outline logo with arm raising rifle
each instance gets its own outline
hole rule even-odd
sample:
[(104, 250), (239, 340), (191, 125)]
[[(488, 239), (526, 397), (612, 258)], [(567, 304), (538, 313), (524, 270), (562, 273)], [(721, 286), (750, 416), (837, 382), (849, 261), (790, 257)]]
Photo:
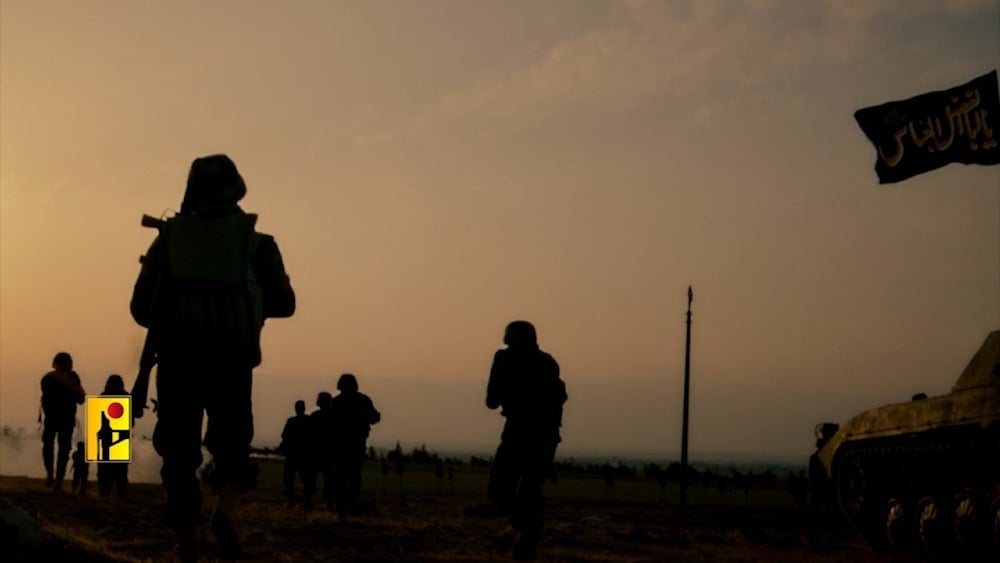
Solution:
[(86, 396), (86, 458), (88, 462), (131, 462), (131, 443), (130, 439), (132, 423), (131, 396)]

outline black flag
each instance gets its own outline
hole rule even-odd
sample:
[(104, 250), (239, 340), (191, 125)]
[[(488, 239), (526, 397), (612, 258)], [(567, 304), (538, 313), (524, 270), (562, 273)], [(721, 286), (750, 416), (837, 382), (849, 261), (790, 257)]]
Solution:
[(854, 116), (864, 133), (874, 145), (877, 151), (875, 168), (880, 184), (894, 183), (954, 162), (985, 165), (1000, 164), (1000, 128), (1000, 103), (997, 74), (995, 70), (965, 84), (946, 90), (927, 93), (904, 100), (890, 102), (856, 111)]

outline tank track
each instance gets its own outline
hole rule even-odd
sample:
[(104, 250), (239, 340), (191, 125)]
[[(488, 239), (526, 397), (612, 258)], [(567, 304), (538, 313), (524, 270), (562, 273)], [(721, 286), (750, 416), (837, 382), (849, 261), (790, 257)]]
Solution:
[(917, 549), (927, 554), (958, 555), (973, 560), (1000, 561), (1000, 429), (995, 425), (988, 432), (978, 429), (963, 431), (954, 428), (868, 440), (849, 441), (841, 445), (833, 463), (833, 492), (836, 504), (853, 527), (878, 551), (905, 552)]

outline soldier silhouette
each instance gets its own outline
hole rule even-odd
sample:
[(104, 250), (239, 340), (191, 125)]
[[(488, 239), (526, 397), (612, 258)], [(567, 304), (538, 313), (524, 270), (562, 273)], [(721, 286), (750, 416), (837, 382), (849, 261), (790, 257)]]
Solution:
[(816, 449), (809, 459), (808, 469), (809, 491), (809, 542), (815, 548), (821, 548), (830, 538), (831, 529), (835, 520), (836, 502), (833, 496), (834, 490), (818, 454), (835, 434), (840, 427), (834, 423), (821, 423), (815, 427)]
[(334, 466), (333, 479), (336, 501), (336, 510), (341, 519), (346, 518), (353, 509), (360, 493), (361, 478), (364, 462), (366, 443), (372, 425), (378, 423), (381, 417), (368, 396), (358, 391), (358, 383), (354, 374), (342, 374), (336, 386), (340, 393), (330, 400), (330, 436), (332, 440), (332, 457)]
[(77, 448), (72, 455), (73, 471), (72, 490), (74, 493), (79, 492), (80, 496), (86, 493), (89, 468), (86, 457), (85, 444), (82, 440), (77, 443)]
[(501, 415), (506, 419), (500, 442), (490, 469), (488, 495), (508, 516), (511, 527), (519, 534), (513, 553), (515, 560), (535, 559), (543, 528), (543, 508), (542, 487), (553, 463), (557, 445), (561, 440), (560, 431), (563, 408), (567, 395), (557, 362), (538, 347), (535, 329), (531, 323), (519, 319), (507, 325), (503, 340), (507, 347), (496, 352), (491, 369), (487, 389), (486, 406), (491, 409), (502, 408)]
[(294, 505), (295, 493), (295, 478), (298, 474), (305, 490), (308, 477), (308, 467), (310, 451), (310, 418), (305, 414), (306, 406), (304, 400), (299, 400), (294, 403), (295, 416), (288, 418), (282, 432), (279, 449), (285, 457), (283, 472), (283, 483), (290, 507)]
[[(124, 497), (128, 481), (128, 462), (122, 462), (97, 463), (97, 477), (99, 494), (103, 497), (109, 497), (113, 489), (117, 491), (119, 497)], [(116, 374), (112, 374), (107, 379), (102, 396), (128, 396), (122, 377)], [(107, 435), (102, 441), (102, 446), (109, 444), (119, 438), (111, 429), (109, 423)], [(130, 420), (129, 431), (133, 426), (134, 420)], [(102, 415), (102, 423), (106, 420)]]
[[(53, 370), (43, 376), (40, 383), (42, 392), (41, 405), (44, 416), (42, 440), (43, 444), (42, 453), (47, 476), (45, 483), (46, 487), (53, 487), (56, 492), (61, 492), (71, 449), (73, 431), (75, 426), (77, 405), (85, 401), (85, 393), (79, 376), (73, 369), (73, 360), (69, 353), (59, 352), (54, 357), (52, 364)], [(54, 460), (54, 448), (58, 440), (58, 457)]]
[(324, 499), (329, 510), (333, 510), (334, 496), (330, 406), (332, 395), (325, 390), (317, 394), (316, 404), (318, 408), (309, 415), (308, 427), (309, 431), (308, 438), (309, 442), (308, 451), (306, 477), (304, 487), (304, 509), (308, 511), (312, 510), (316, 485), (319, 475), (323, 476), (324, 490)]
[[(157, 361), (158, 416), (153, 438), (154, 447), (163, 460), (161, 474), (166, 495), (165, 520), (177, 537), (179, 557), (184, 561), (197, 559), (196, 534), (202, 498), (196, 472), (202, 461), (201, 445), (210, 452), (215, 467), (212, 488), (216, 501), (211, 523), (219, 558), (234, 558), (242, 552), (234, 522), (240, 493), (249, 480), (250, 444), (253, 436), (252, 369), (261, 363), (260, 334), (265, 318), (290, 317), (295, 312), (295, 297), (277, 245), (272, 236), (255, 231), (256, 215), (245, 213), (238, 205), (247, 188), (233, 161), (222, 153), (195, 159), (191, 165), (180, 212), (158, 225), (159, 232), (143, 259), (129, 308), (136, 322), (149, 330)], [(206, 413), (208, 420), (203, 442), (201, 421)]]

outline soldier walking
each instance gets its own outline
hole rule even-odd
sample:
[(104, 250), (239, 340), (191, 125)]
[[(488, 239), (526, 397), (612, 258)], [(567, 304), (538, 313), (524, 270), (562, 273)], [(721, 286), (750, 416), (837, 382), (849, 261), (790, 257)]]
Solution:
[(299, 400), (294, 403), (295, 416), (288, 418), (282, 432), (279, 449), (285, 457), (283, 472), (283, 482), (289, 506), (294, 506), (295, 492), (295, 478), (297, 474), (305, 487), (308, 477), (308, 470), (307, 465), (310, 452), (310, 418), (305, 413), (306, 406), (304, 400)]
[(336, 387), (341, 392), (330, 400), (332, 450), (334, 486), (337, 513), (341, 519), (345, 519), (354, 508), (359, 496), (367, 439), (370, 433), (371, 426), (379, 422), (381, 417), (368, 396), (358, 391), (358, 383), (354, 374), (341, 374)]
[(543, 530), (543, 509), (542, 486), (552, 466), (557, 445), (561, 441), (560, 432), (563, 406), (567, 398), (564, 382), (560, 378), (559, 366), (552, 356), (539, 349), (535, 329), (531, 323), (519, 319), (507, 325), (503, 340), (508, 347), (495, 352), (487, 389), (486, 406), (491, 409), (501, 408), (501, 415), (506, 419), (499, 446), (490, 469), (488, 495), (508, 516), (510, 524), (519, 535), (512, 555), (519, 560), (535, 559)]
[[(42, 392), (41, 405), (44, 416), (42, 440), (43, 444), (42, 452), (46, 473), (45, 487), (53, 487), (55, 492), (62, 492), (63, 483), (72, 447), (72, 438), (76, 420), (77, 405), (85, 401), (85, 393), (79, 376), (73, 369), (73, 360), (69, 353), (59, 352), (54, 357), (52, 364), (53, 370), (43, 376), (40, 383)], [(58, 456), (53, 452), (58, 441)]]
[[(255, 231), (256, 215), (245, 213), (237, 204), (246, 194), (246, 186), (233, 161), (221, 153), (193, 160), (179, 214), (159, 224), (159, 233), (144, 257), (129, 309), (137, 323), (149, 329), (157, 360), (158, 417), (153, 438), (154, 447), (163, 460), (161, 474), (166, 495), (165, 519), (176, 535), (181, 560), (197, 559), (196, 533), (201, 504), (200, 486), (195, 472), (202, 463), (201, 444), (210, 452), (215, 469), (212, 487), (217, 501), (211, 523), (219, 558), (239, 557), (241, 549), (235, 526), (237, 503), (243, 486), (249, 482), (249, 452), (253, 434), (252, 393), (252, 369), (261, 363), (260, 334), (265, 318), (292, 316), (296, 300), (277, 245), (272, 236)], [(202, 419), (207, 413), (208, 423), (202, 440)]]
[(328, 509), (332, 510), (334, 499), (332, 454), (329, 404), (333, 396), (329, 392), (323, 391), (317, 394), (316, 404), (318, 408), (309, 415), (309, 449), (307, 459), (307, 475), (304, 487), (304, 509), (309, 512), (313, 507), (313, 497), (315, 492), (318, 476), (322, 474), (324, 486), (324, 497)]

